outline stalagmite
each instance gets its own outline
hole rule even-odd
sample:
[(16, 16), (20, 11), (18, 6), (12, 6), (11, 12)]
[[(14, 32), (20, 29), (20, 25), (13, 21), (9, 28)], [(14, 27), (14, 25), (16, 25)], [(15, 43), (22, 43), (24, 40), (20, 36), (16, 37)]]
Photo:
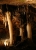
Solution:
[(21, 41), (23, 41), (23, 29), (24, 28), (20, 27), (20, 31)]
[(32, 33), (31, 24), (29, 23), (27, 23), (27, 38), (33, 39), (32, 38)]
[(13, 28), (10, 17), (11, 13), (10, 12), (6, 12), (6, 15), (8, 23), (9, 30), (10, 40), (10, 45), (14, 44), (13, 43)]

